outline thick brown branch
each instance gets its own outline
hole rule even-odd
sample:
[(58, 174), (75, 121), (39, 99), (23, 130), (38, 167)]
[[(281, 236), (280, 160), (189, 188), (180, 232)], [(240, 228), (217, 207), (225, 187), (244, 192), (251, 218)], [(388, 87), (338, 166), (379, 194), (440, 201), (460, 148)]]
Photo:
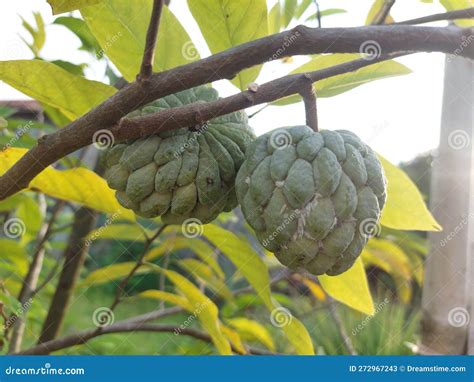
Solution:
[[(208, 334), (192, 328), (185, 328), (177, 326), (162, 324), (154, 324), (129, 321), (122, 321), (103, 328), (99, 333), (96, 329), (91, 329), (40, 344), (17, 354), (22, 355), (41, 355), (78, 345), (84, 344), (90, 340), (99, 336), (113, 333), (136, 332), (176, 333), (182, 335), (189, 336), (205, 342), (212, 343), (212, 339)], [(249, 348), (250, 354), (273, 354), (264, 350)], [(242, 354), (239, 350), (232, 346), (232, 350), (238, 354)]]
[[(155, 99), (199, 85), (227, 78), (231, 78), (244, 69), (270, 60), (277, 54), (279, 58), (290, 56), (323, 53), (358, 53), (364, 41), (375, 40), (380, 46), (384, 54), (401, 51), (454, 53), (472, 33), (471, 29), (407, 26), (370, 26), (351, 28), (338, 28), (316, 29), (299, 26), (294, 29), (249, 42), (211, 56), (207, 58), (160, 73), (151, 75), (146, 88), (137, 82), (130, 84), (87, 114), (55, 133), (45, 136), (0, 178), (0, 200), (5, 198), (28, 186), (29, 182), (47, 166), (80, 148), (91, 144), (94, 133), (98, 130), (111, 127), (122, 117), (131, 111)], [(460, 56), (474, 58), (474, 43), (460, 51)]]
[(138, 76), (138, 81), (148, 80), (152, 73), (153, 64), (158, 32), (160, 20), (161, 15), (163, 6), (163, 0), (154, 0), (152, 14), (150, 20), (149, 26), (147, 31), (145, 48), (140, 72)]

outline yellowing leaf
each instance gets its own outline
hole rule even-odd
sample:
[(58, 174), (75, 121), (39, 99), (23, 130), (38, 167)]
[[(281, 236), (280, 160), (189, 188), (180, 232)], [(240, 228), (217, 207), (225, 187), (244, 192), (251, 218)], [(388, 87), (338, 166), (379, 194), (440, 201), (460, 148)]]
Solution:
[[(375, 80), (412, 73), (411, 70), (402, 64), (392, 60), (372, 64), (355, 71), (331, 77), (315, 82), (313, 85), (318, 97), (331, 97), (342, 93)], [(322, 69), (357, 59), (361, 57), (359, 54), (332, 54), (328, 55), (316, 55), (307, 63), (293, 70), (291, 74), (308, 72)], [(274, 102), (273, 105), (281, 106), (297, 102), (301, 100), (300, 95), (293, 95)]]
[[(212, 224), (204, 225), (203, 235), (225, 255), (232, 261), (239, 271), (253, 287), (268, 309), (272, 311), (278, 307), (278, 305), (271, 296), (270, 285), (270, 280), (267, 267), (263, 261), (247, 242), (234, 234), (218, 226)], [(282, 327), (288, 339), (295, 349), (298, 354), (315, 354), (310, 336), (303, 324), (294, 317), (293, 317), (289, 324)]]
[(360, 257), (349, 270), (337, 276), (322, 275), (318, 277), (320, 283), (323, 288), (330, 296), (344, 304), (363, 313), (370, 315), (374, 314), (374, 307), (372, 297), (368, 285), (366, 274)]
[(234, 330), (225, 325), (221, 324), (221, 329), (222, 333), (226, 336), (233, 346), (235, 350), (241, 354), (247, 354), (247, 352), (238, 333)]
[(185, 309), (190, 312), (193, 312), (193, 307), (185, 297), (171, 293), (163, 291), (157, 290), (146, 290), (133, 297), (154, 299), (167, 302), (181, 307)]
[(411, 280), (412, 274), (409, 259), (403, 250), (391, 241), (382, 239), (378, 239), (372, 238), (363, 252), (363, 259), (365, 264), (372, 264), (379, 267), (391, 275), (394, 276), (400, 277), (405, 280)]
[[(188, 0), (188, 4), (192, 14), (197, 22), (206, 41), (212, 53), (217, 53), (249, 41), (263, 37), (268, 34), (267, 10), (266, 0)], [(261, 69), (261, 65), (259, 65), (240, 72), (231, 82), (242, 90), (246, 89), (249, 83), (253, 82), (257, 77)]]
[[(82, 9), (81, 13), (90, 29), (102, 48), (102, 53), (108, 56), (128, 81), (133, 81), (139, 71), (144, 50), (147, 30), (152, 10), (152, 1), (146, 0), (102, 0), (100, 4)], [(163, 71), (199, 59), (199, 55), (186, 31), (168, 7), (164, 6), (162, 12), (159, 28), (153, 68), (156, 71)]]
[(137, 224), (109, 224), (111, 225), (104, 224), (104, 225), (90, 232), (87, 239), (91, 241), (100, 240), (109, 240), (111, 239), (121, 241), (141, 242), (145, 241), (147, 235), (152, 237), (152, 233)]
[(390, 228), (402, 230), (439, 231), (442, 229), (431, 214), (426, 205), (417, 187), (405, 173), (404, 171), (392, 164), (384, 158), (379, 155), (377, 155), (384, 168), (387, 180), (387, 200), (382, 213), (381, 224)]
[(241, 317), (239, 318), (234, 318), (225, 320), (231, 327), (235, 328), (240, 335), (244, 340), (254, 340), (259, 342), (269, 349), (271, 351), (275, 351), (275, 345), (272, 338), (270, 334), (265, 327), (256, 321)]
[[(79, 168), (67, 170), (57, 170), (51, 167), (47, 167), (46, 169), (32, 180), (29, 185), (29, 189), (41, 192), (50, 196), (65, 200), (79, 203), (88, 207), (102, 212), (114, 214), (117, 218), (134, 220), (134, 214), (130, 211), (120, 206), (115, 198), (114, 191), (109, 188), (105, 180), (90, 170), (83, 168)], [(10, 148), (0, 152), (0, 175), (4, 174), (7, 170), (25, 154), (28, 150), (20, 148)]]
[(73, 11), (78, 9), (96, 4), (103, 0), (47, 0), (51, 6), (53, 10), (53, 14), (56, 15), (62, 13)]
[[(116, 263), (96, 270), (92, 272), (81, 282), (81, 286), (97, 285), (117, 280), (126, 277), (135, 266), (137, 262), (123, 262), (121, 263)], [(141, 267), (134, 273), (137, 274), (149, 273), (151, 271), (147, 268)]]
[(115, 93), (116, 89), (108, 85), (95, 81), (88, 80), (80, 76), (74, 75), (54, 64), (40, 60), (15, 60), (11, 61), (0, 61), (0, 79), (25, 94), (41, 102), (58, 109), (71, 120), (75, 119), (87, 112)]
[[(382, 6), (383, 7), (386, 0), (375, 0), (368, 13), (365, 24), (368, 25), (373, 24), (376, 18), (382, 10)], [(389, 14), (386, 19), (385, 22), (387, 24), (392, 23), (394, 22), (393, 18)]]
[(204, 329), (208, 332), (211, 337), (213, 342), (220, 354), (228, 355), (232, 353), (230, 345), (228, 341), (221, 331), (219, 318), (218, 317), (218, 307), (192, 283), (183, 276), (176, 272), (164, 269), (150, 263), (147, 263), (151, 268), (160, 272), (164, 273), (167, 277), (186, 298), (194, 308), (193, 312), (200, 322)]
[(326, 296), (323, 290), (320, 285), (311, 280), (306, 278), (302, 278), (302, 283), (303, 283), (307, 286), (311, 293), (317, 300), (322, 301), (326, 301)]

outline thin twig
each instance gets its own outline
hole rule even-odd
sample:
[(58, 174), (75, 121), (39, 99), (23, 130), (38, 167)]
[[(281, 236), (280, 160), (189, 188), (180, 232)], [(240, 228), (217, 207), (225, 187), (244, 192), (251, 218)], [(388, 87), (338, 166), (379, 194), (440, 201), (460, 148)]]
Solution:
[(374, 25), (380, 25), (385, 24), (386, 20), (389, 15), (392, 8), (395, 3), (395, 0), (385, 0), (382, 6), (382, 7), (378, 13), (375, 17), (372, 23)]
[(306, 121), (306, 125), (310, 127), (313, 131), (317, 132), (319, 131), (318, 126), (317, 108), (315, 91), (314, 91), (311, 79), (312, 78), (308, 77), (308, 83), (299, 93), (302, 97), (304, 102), (305, 110)]
[(403, 21), (397, 22), (390, 25), (412, 25), (428, 23), (432, 22), (449, 20), (464, 19), (472, 19), (474, 16), (474, 7), (458, 10), (445, 13), (440, 13), (422, 17)]
[(157, 39), (159, 26), (163, 5), (163, 0), (154, 0), (153, 5), (152, 13), (149, 24), (146, 37), (146, 41), (141, 68), (140, 72), (138, 76), (138, 81), (145, 81), (149, 79), (152, 73), (155, 50)]
[(353, 345), (351, 340), (346, 331), (343, 323), (335, 306), (335, 302), (332, 298), (328, 296), (329, 302), (329, 311), (335, 323), (341, 337), (344, 345), (349, 354), (354, 355), (358, 355)]
[[(212, 338), (208, 334), (192, 328), (161, 324), (155, 324), (131, 322), (122, 321), (105, 327), (99, 332), (94, 329), (87, 330), (40, 344), (24, 351), (16, 353), (19, 355), (38, 355), (45, 354), (77, 345), (84, 344), (93, 338), (107, 334), (130, 332), (139, 332), (178, 333), (181, 335), (189, 336), (205, 342), (212, 343)], [(262, 349), (258, 349), (247, 347), (250, 354), (261, 355), (269, 355), (276, 354)], [(237, 354), (242, 354), (242, 353), (231, 344), (232, 351)]]

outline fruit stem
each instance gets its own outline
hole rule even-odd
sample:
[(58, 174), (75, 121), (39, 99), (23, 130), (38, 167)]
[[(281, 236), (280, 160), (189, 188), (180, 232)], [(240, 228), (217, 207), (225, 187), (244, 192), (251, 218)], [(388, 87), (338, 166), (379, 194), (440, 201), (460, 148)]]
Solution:
[(317, 132), (319, 131), (318, 127), (318, 123), (316, 99), (316, 95), (311, 82), (309, 82), (302, 90), (299, 94), (302, 96), (304, 102), (306, 117), (306, 123), (313, 131)]

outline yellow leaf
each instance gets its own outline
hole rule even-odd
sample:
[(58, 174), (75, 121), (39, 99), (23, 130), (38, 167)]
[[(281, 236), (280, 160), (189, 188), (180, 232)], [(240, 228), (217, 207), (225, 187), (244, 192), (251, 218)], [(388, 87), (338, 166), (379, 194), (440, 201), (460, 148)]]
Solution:
[(247, 340), (251, 340), (258, 341), (266, 347), (271, 351), (275, 351), (275, 345), (272, 338), (270, 334), (265, 327), (256, 321), (245, 318), (233, 318), (225, 320), (231, 327), (235, 328), (242, 338)]
[[(116, 263), (96, 270), (92, 272), (81, 282), (81, 286), (99, 285), (100, 284), (105, 283), (126, 277), (135, 266), (137, 262), (124, 262), (120, 263)], [(140, 267), (135, 273), (136, 274), (150, 273), (150, 270), (144, 267)]]
[(180, 274), (174, 271), (164, 269), (152, 263), (147, 263), (149, 267), (165, 274), (168, 278), (187, 299), (194, 308), (193, 313), (198, 319), (203, 327), (208, 332), (211, 337), (213, 342), (220, 354), (227, 355), (232, 354), (231, 348), (229, 342), (223, 334), (220, 327), (220, 322), (218, 316), (218, 307), (190, 281)]
[(103, 0), (47, 0), (51, 6), (53, 10), (53, 14), (56, 15), (61, 13), (70, 12), (78, 9), (96, 4), (97, 4)]
[(136, 297), (154, 299), (167, 302), (179, 306), (188, 311), (191, 312), (193, 311), (193, 307), (189, 301), (185, 297), (164, 291), (156, 290), (147, 290), (140, 293), (133, 297)]
[(72, 74), (56, 65), (43, 60), (14, 60), (12, 61), (0, 61), (0, 79), (25, 94), (41, 102), (58, 109), (71, 120), (75, 119), (84, 114), (103, 101), (113, 95), (116, 91), (114, 87), (95, 81), (88, 80), (83, 77)]
[(387, 180), (387, 200), (382, 213), (381, 224), (390, 228), (401, 230), (440, 231), (442, 228), (436, 221), (428, 209), (417, 187), (405, 173), (404, 171), (392, 164), (384, 158), (379, 155), (377, 156), (381, 162), (385, 172)]
[(243, 355), (248, 353), (247, 352), (238, 333), (234, 330), (225, 325), (221, 324), (221, 329), (222, 333), (226, 336), (233, 346), (237, 352), (238, 352)]
[[(210, 224), (204, 226), (203, 235), (225, 255), (227, 256), (252, 286), (256, 290), (257, 294), (263, 301), (269, 311), (273, 311), (278, 308), (278, 304), (274, 300), (271, 295), (270, 284), (270, 279), (266, 265), (260, 257), (246, 241), (241, 239), (234, 234), (216, 225)], [(304, 325), (293, 317), (289, 324), (282, 327), (288, 339), (298, 354), (314, 354), (311, 338)]]
[(372, 297), (369, 289), (366, 274), (362, 261), (359, 257), (352, 267), (347, 271), (337, 276), (322, 275), (318, 277), (320, 283), (323, 288), (330, 296), (344, 304), (363, 313), (370, 315), (374, 314), (374, 307)]
[[(375, 0), (373, 4), (368, 13), (365, 24), (369, 25), (373, 23), (375, 19), (381, 11), (384, 4), (386, 0)], [(390, 14), (386, 17), (385, 23), (387, 24), (394, 23), (394, 20)]]
[(326, 301), (326, 296), (321, 286), (311, 280), (310, 280), (306, 278), (302, 278), (302, 282), (306, 285), (314, 297), (318, 300), (323, 302)]
[[(29, 185), (29, 189), (41, 192), (52, 197), (78, 203), (99, 211), (112, 214), (118, 219), (124, 219), (135, 220), (133, 212), (122, 207), (118, 203), (115, 197), (114, 191), (109, 188), (105, 180), (90, 170), (83, 168), (78, 168), (66, 170), (57, 170), (50, 166), (32, 180)], [(21, 148), (10, 148), (0, 152), (0, 175), (4, 174), (7, 170), (25, 154), (28, 150)]]
[(409, 259), (405, 252), (398, 246), (389, 240), (372, 238), (368, 243), (367, 247), (363, 251), (362, 255), (365, 264), (372, 264), (378, 266), (392, 276), (398, 276), (405, 280), (410, 280), (412, 277), (412, 273)]

